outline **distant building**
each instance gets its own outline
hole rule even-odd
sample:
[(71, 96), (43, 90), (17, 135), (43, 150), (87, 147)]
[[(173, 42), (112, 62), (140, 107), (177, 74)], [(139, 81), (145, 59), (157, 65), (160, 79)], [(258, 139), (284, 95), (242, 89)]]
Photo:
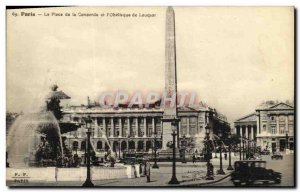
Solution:
[(269, 149), (273, 150), (282, 151), (287, 148), (294, 151), (294, 107), (288, 104), (282, 102), (275, 104), (269, 105), (265, 105), (261, 106), (255, 110), (255, 112), (241, 118), (234, 122), (236, 133), (238, 135), (246, 137), (248, 139), (256, 141), (257, 146), (261, 146), (262, 149)]
[[(114, 107), (104, 109), (99, 106), (72, 106), (63, 108), (63, 122), (73, 122), (84, 123), (83, 117), (85, 118), (89, 115), (92, 119), (92, 129), (93, 129), (91, 141), (95, 151), (107, 151), (111, 147), (113, 151), (118, 152), (120, 146), (120, 151), (149, 151), (153, 147), (154, 134), (156, 131), (160, 148), (163, 138), (163, 129), (162, 125), (163, 109), (158, 107), (146, 108), (127, 108), (126, 106)], [(205, 133), (205, 126), (209, 124), (212, 134), (216, 133), (218, 130), (222, 130), (225, 134), (230, 131), (230, 127), (225, 116), (217, 112), (216, 110), (204, 105), (200, 105), (197, 107), (183, 107), (178, 109), (178, 115), (180, 119), (179, 126), (178, 147), (184, 135), (188, 141), (190, 140), (198, 139), (197, 143), (202, 145)], [(65, 142), (73, 151), (77, 149), (80, 154), (86, 150), (86, 128), (84, 124), (77, 130), (62, 135), (66, 138)]]

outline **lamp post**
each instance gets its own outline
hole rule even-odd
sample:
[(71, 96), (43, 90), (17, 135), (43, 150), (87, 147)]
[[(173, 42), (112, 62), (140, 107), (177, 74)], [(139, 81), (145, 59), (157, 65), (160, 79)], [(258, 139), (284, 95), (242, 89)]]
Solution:
[(154, 163), (152, 167), (154, 169), (159, 169), (159, 166), (157, 164), (157, 132), (154, 132)]
[(172, 173), (172, 177), (168, 184), (179, 184), (179, 182), (176, 177), (176, 141), (175, 141), (177, 133), (176, 134), (177, 129), (178, 119), (174, 119), (171, 124), (172, 124), (172, 134), (171, 134), (173, 138), (173, 146), (172, 144), (173, 150), (173, 158)]
[(183, 148), (182, 146), (183, 156), (182, 163), (187, 163), (185, 156), (186, 144), (186, 137), (187, 136), (183, 135)]
[(86, 180), (83, 185), (83, 187), (93, 187), (94, 185), (91, 180), (90, 163), (90, 144), (91, 128), (91, 123), (92, 121), (90, 116), (89, 115), (87, 119), (86, 119), (87, 135), (87, 175)]
[(211, 157), (209, 144), (210, 138), (210, 127), (208, 126), (205, 127), (206, 139), (206, 143), (205, 141), (206, 147), (206, 153), (207, 169), (206, 180), (214, 180), (213, 173), (213, 167), (211, 163), (210, 162), (210, 155)]
[(233, 170), (233, 168), (231, 164), (231, 143), (230, 143), (232, 138), (231, 135), (231, 133), (229, 133), (228, 137), (229, 141), (229, 144), (228, 148), (229, 152), (229, 164), (227, 170)]
[(220, 143), (219, 147), (220, 157), (220, 169), (216, 172), (220, 175), (225, 175), (225, 173), (222, 166), (222, 141), (221, 140), (222, 136), (222, 132), (220, 131), (219, 130), (219, 135)]

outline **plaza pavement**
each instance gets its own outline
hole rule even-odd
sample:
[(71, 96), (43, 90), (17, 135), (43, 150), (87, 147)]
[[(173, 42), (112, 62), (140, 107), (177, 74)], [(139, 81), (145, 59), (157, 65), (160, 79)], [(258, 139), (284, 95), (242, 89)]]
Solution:
[[(147, 178), (145, 177), (136, 178), (128, 179), (115, 179), (109, 180), (93, 181), (94, 185), (100, 187), (160, 187), (181, 186), (198, 185), (207, 184), (220, 181), (224, 179), (230, 175), (230, 171), (227, 171), (228, 163), (228, 157), (225, 161), (223, 157), (223, 169), (226, 175), (221, 175), (215, 174), (219, 168), (219, 158), (213, 158), (211, 162), (214, 166), (214, 180), (205, 180), (206, 170), (206, 162), (198, 162), (194, 163), (190, 162), (185, 163), (177, 162), (176, 174), (177, 178), (180, 183), (179, 185), (172, 185), (168, 184), (168, 183), (172, 176), (172, 162), (158, 162), (159, 169), (151, 169), (151, 182), (147, 182)], [(80, 187), (83, 183), (74, 181), (75, 182), (64, 182), (42, 183), (28, 183), (22, 185), (29, 186), (51, 186), (55, 187), (62, 186), (69, 186)], [(232, 157), (232, 165), (236, 159), (237, 161), (240, 156), (235, 156), (237, 157)]]

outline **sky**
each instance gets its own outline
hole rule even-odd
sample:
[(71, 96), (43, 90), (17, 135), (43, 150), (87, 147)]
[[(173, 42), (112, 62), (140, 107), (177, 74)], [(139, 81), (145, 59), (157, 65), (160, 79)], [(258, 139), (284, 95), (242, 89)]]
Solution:
[[(165, 41), (165, 21), (166, 7), (70, 7), (62, 8), (16, 10), (7, 10), (7, 59), (6, 74), (7, 96), (7, 111), (29, 111), (44, 104), (44, 98), (52, 84), (56, 83), (62, 90), (73, 99), (66, 102), (70, 105), (87, 104), (87, 96), (94, 100), (104, 91), (164, 91)], [(253, 112), (262, 101), (271, 100), (293, 100), (294, 96), (294, 9), (290, 7), (174, 7), (175, 14), (176, 32), (177, 85), (178, 91), (189, 91), (196, 92), (199, 99), (226, 115), (230, 123), (239, 118)], [(78, 17), (79, 13), (104, 13), (104, 17)], [(106, 13), (137, 14), (137, 17), (110, 17)], [(77, 16), (51, 16), (53, 13), (76, 13)], [(21, 12), (32, 12), (37, 16), (21, 16)], [(155, 14), (155, 17), (139, 17), (139, 14)]]

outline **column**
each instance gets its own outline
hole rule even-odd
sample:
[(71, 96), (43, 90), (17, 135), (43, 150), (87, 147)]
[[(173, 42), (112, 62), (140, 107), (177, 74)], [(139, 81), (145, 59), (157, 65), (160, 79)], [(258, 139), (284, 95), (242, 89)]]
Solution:
[(285, 132), (286, 130), (289, 135), (288, 119), (288, 115), (287, 113), (285, 120)]
[[(103, 124), (103, 128), (102, 137), (107, 137), (106, 126), (105, 116), (104, 118), (103, 116), (102, 120)], [(104, 131), (104, 135), (103, 133)]]
[(251, 134), (251, 140), (254, 140), (254, 126), (250, 126)]
[(187, 137), (190, 137), (189, 130), (189, 117), (187, 117)]
[(245, 128), (246, 134), (246, 138), (249, 139), (249, 127), (247, 125)]
[[(163, 125), (162, 118), (160, 118), (160, 123), (161, 135), (163, 135)], [(156, 129), (157, 129), (157, 128), (156, 127)]]
[[(239, 126), (239, 133), (240, 139), (242, 136), (242, 126)], [(242, 140), (241, 138), (240, 141), (240, 147), (242, 144)]]
[[(127, 117), (127, 119), (128, 121), (127, 121), (127, 126), (128, 128), (127, 129), (129, 129), (127, 130), (128, 131), (128, 136), (131, 136), (130, 117)], [(128, 145), (128, 144), (127, 144)], [(127, 147), (128, 147), (128, 146)]]
[(146, 151), (146, 141), (143, 141), (143, 151)]
[[(280, 133), (279, 128), (279, 115), (276, 115), (276, 127), (277, 133), (275, 134), (279, 134)], [(277, 147), (277, 144), (276, 145)]]
[(94, 137), (96, 137), (97, 139), (98, 135), (98, 128), (97, 119), (95, 116), (95, 121), (94, 122), (95, 126), (94, 131)]
[(148, 118), (144, 117), (144, 130), (143, 137), (146, 137), (147, 127), (147, 119)]
[(101, 141), (102, 143), (102, 149), (105, 149), (105, 143), (107, 143), (103, 140)]
[(138, 121), (138, 117), (136, 117), (135, 120), (136, 122), (136, 126), (135, 133), (134, 137), (138, 137), (139, 129)]
[(119, 137), (123, 137), (123, 128), (122, 123), (122, 119), (120, 116), (119, 121), (119, 126), (120, 130), (119, 133)]
[(111, 117), (111, 127), (110, 136), (113, 137), (114, 137), (114, 119), (115, 118)]
[(181, 122), (180, 120), (178, 124), (179, 129), (179, 133), (178, 133), (181, 138), (182, 135)]
[(155, 132), (155, 117), (152, 117), (152, 132), (150, 133), (149, 131), (148, 135), (151, 137), (152, 137), (154, 132)]

